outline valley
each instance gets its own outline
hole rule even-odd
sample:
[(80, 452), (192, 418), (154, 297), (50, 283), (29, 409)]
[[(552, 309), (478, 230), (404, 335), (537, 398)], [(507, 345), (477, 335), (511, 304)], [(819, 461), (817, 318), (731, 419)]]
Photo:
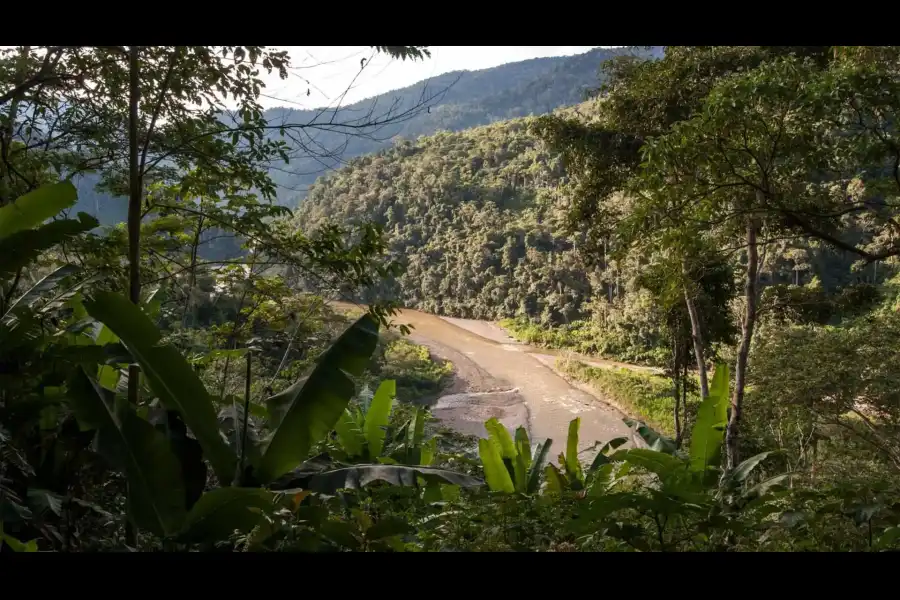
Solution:
[[(550, 455), (563, 452), (570, 420), (581, 417), (581, 435), (579, 449), (587, 461), (592, 458), (591, 448), (597, 443), (625, 435), (635, 443), (631, 430), (622, 421), (624, 414), (609, 404), (608, 399), (580, 388), (564, 378), (555, 367), (556, 355), (512, 340), (493, 322), (439, 317), (409, 309), (400, 311), (393, 319), (396, 325), (410, 325), (414, 327), (409, 339), (426, 347), (437, 357), (452, 362), (455, 379), (431, 407), (432, 414), (446, 425), (464, 434), (485, 437), (484, 421), (495, 417), (508, 428), (525, 427), (534, 443), (541, 443), (548, 438), (554, 440)], [(609, 368), (647, 369), (584, 357), (572, 357), (587, 364)]]
[[(336, 61), (317, 61), (315, 47), (223, 46), (0, 46), (0, 552), (292, 552), (613, 552), (898, 551), (900, 542), (900, 46), (730, 46), (616, 47), (506, 47), (491, 57), (477, 47), (376, 46), (333, 49)], [(363, 72), (392, 92), (343, 105)], [(344, 93), (332, 98), (316, 86), (314, 73), (348, 78)], [(331, 105), (311, 111), (313, 87)], [(493, 66), (502, 57), (548, 56)]]

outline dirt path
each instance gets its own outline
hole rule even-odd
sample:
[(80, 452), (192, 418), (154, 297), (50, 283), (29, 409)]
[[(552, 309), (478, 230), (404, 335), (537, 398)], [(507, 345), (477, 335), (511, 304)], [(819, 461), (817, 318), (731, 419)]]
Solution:
[[(432, 413), (451, 427), (465, 433), (485, 436), (483, 423), (487, 418), (496, 417), (510, 429), (525, 425), (533, 443), (552, 438), (551, 457), (564, 451), (569, 422), (577, 416), (581, 418), (580, 449), (585, 450), (598, 441), (605, 441), (618, 436), (632, 436), (629, 428), (622, 422), (623, 414), (594, 395), (572, 385), (548, 366), (549, 351), (535, 349), (511, 339), (494, 323), (457, 319), (447, 319), (411, 310), (405, 310), (393, 319), (398, 323), (414, 325), (411, 341), (427, 346), (435, 355), (454, 363), (456, 378), (454, 386), (432, 406)], [(604, 361), (589, 360), (599, 366), (616, 366)]]

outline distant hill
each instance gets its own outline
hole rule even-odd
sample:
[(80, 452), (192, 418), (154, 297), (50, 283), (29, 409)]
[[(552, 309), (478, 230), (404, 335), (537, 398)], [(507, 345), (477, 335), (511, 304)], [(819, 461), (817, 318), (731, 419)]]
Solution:
[[(385, 281), (367, 300), (392, 298), (407, 306), (441, 315), (488, 319), (525, 316), (556, 325), (583, 317), (596, 284), (574, 249), (577, 241), (560, 233), (556, 191), (564, 172), (560, 160), (530, 131), (535, 119), (529, 116), (455, 132), (442, 132), (413, 141), (405, 140), (379, 152), (354, 159), (350, 164), (318, 180), (294, 215), (299, 229), (310, 230), (330, 221), (348, 224), (374, 221), (384, 228), (391, 255), (405, 265), (405, 272), (395, 280)], [(591, 103), (584, 103), (580, 108), (589, 112)]]
[[(411, 140), (443, 130), (454, 132), (513, 118), (547, 113), (559, 107), (580, 103), (589, 89), (597, 87), (602, 79), (600, 66), (605, 60), (624, 55), (658, 57), (662, 55), (662, 47), (629, 47), (609, 49), (597, 49), (575, 56), (532, 59), (477, 71), (461, 71), (450, 73), (344, 107), (337, 111), (329, 110), (316, 111), (275, 108), (265, 111), (270, 123), (311, 123), (321, 125), (296, 133), (306, 145), (336, 152), (333, 158), (310, 158), (296, 145), (298, 157), (292, 157), (290, 163), (273, 165), (271, 174), (278, 187), (278, 203), (294, 207), (305, 197), (308, 189), (318, 177), (356, 157), (375, 152), (389, 146), (399, 137)], [(125, 201), (95, 192), (96, 178), (89, 176), (77, 182), (80, 200), (77, 208), (95, 215), (105, 224), (121, 223), (126, 213)], [(395, 114), (410, 110), (427, 97), (434, 97), (429, 110), (417, 111), (411, 118), (385, 126), (365, 137), (351, 136), (322, 127), (324, 123), (364, 119), (366, 115), (383, 115), (389, 111)]]

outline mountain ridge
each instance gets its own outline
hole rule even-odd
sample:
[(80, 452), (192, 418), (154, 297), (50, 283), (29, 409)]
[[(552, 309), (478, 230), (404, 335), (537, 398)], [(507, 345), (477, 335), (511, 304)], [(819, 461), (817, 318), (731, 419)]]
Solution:
[[(289, 162), (271, 165), (270, 173), (277, 186), (277, 203), (294, 208), (305, 198), (309, 188), (320, 176), (345, 164), (352, 159), (390, 147), (397, 138), (414, 139), (444, 130), (454, 132), (520, 117), (541, 114), (583, 101), (586, 90), (597, 87), (602, 79), (601, 64), (608, 59), (629, 54), (653, 59), (662, 55), (662, 47), (622, 47), (618, 48), (597, 48), (585, 53), (570, 56), (534, 58), (474, 71), (454, 71), (348, 105), (336, 112), (328, 109), (302, 110), (286, 107), (273, 107), (264, 112), (273, 124), (290, 117), (291, 122), (311, 123), (312, 136), (301, 137), (300, 143), (317, 148), (321, 154), (335, 154), (327, 157), (297, 156)], [(337, 119), (351, 119), (360, 112), (387, 105), (389, 109), (399, 97), (399, 110), (413, 105), (429, 87), (436, 92), (448, 87), (441, 98), (409, 120), (389, 125), (369, 137), (350, 136), (315, 125), (327, 123), (335, 113)], [(126, 201), (94, 190), (98, 179), (95, 175), (88, 175), (75, 182), (80, 195), (77, 208), (98, 217), (104, 226), (122, 222), (127, 212)], [(303, 152), (298, 143), (294, 143), (296, 152)]]

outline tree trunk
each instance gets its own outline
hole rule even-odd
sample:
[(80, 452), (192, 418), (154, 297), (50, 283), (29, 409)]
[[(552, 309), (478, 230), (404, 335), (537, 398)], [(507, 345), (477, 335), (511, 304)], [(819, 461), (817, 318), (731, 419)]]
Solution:
[[(128, 250), (129, 268), (129, 298), (135, 305), (140, 303), (140, 245), (141, 197), (141, 178), (138, 161), (139, 97), (138, 46), (131, 46), (129, 52), (129, 121), (128, 125), (129, 145), (129, 174), (130, 192), (128, 208), (128, 234), (129, 246)], [(134, 405), (138, 403), (139, 383), (139, 374), (137, 365), (131, 364), (129, 368), (128, 395), (130, 402)]]
[[(698, 313), (693, 299), (686, 284), (685, 283), (684, 293), (685, 301), (689, 316), (691, 325), (691, 330), (694, 352), (697, 364), (698, 374), (700, 383), (701, 399), (705, 399), (709, 395), (708, 378), (705, 360), (705, 350), (702, 329)], [(684, 274), (687, 275), (687, 268), (684, 266)]]
[(681, 345), (678, 339), (673, 339), (672, 370), (673, 394), (673, 411), (675, 438), (676, 447), (680, 448), (682, 435), (682, 430), (680, 408), (680, 398), (681, 394), (679, 377), (683, 360), (680, 354), (679, 349)]
[(129, 103), (129, 172), (130, 192), (128, 209), (129, 269), (129, 284), (130, 298), (133, 303), (138, 304), (140, 296), (140, 246), (141, 194), (141, 179), (138, 160), (139, 98), (140, 97), (138, 63), (138, 46), (131, 46), (129, 53), (130, 90)]
[(751, 219), (747, 226), (746, 235), (748, 258), (747, 270), (745, 282), (745, 293), (746, 311), (742, 325), (742, 334), (740, 342), (735, 370), (735, 387), (731, 400), (731, 412), (726, 432), (727, 465), (729, 469), (734, 468), (739, 462), (738, 442), (740, 421), (745, 388), (749, 353), (755, 326), (757, 314), (758, 293), (757, 286), (757, 274), (759, 263), (757, 236), (759, 225), (756, 219)]
[[(130, 191), (127, 221), (129, 245), (128, 251), (129, 265), (129, 298), (135, 305), (140, 303), (140, 253), (139, 248), (141, 209), (141, 180), (138, 162), (138, 111), (139, 95), (138, 46), (131, 46), (129, 50), (129, 121), (128, 125), (129, 145), (129, 175)], [(131, 363), (128, 370), (128, 399), (132, 406), (136, 406), (139, 400), (139, 366)], [(137, 529), (134, 524), (133, 519), (129, 517), (125, 530), (127, 542), (133, 546), (137, 546)]]

